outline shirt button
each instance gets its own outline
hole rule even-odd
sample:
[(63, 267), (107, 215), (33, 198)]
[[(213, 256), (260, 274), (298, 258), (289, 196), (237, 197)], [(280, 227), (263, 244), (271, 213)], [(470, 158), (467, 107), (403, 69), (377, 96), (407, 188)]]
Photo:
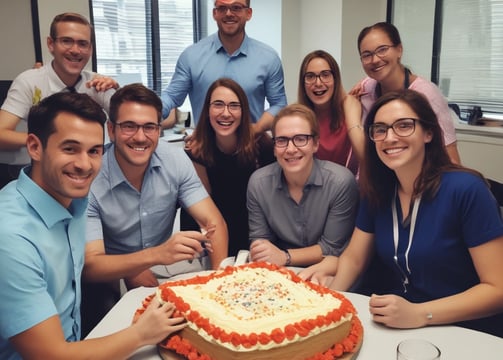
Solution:
[(147, 212), (143, 212), (142, 215), (142, 216), (146, 216), (149, 214)]

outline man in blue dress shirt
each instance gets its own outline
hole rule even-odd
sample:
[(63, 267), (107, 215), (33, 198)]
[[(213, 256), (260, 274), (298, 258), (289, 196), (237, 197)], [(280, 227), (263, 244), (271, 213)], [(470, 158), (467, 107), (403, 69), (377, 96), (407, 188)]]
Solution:
[(0, 192), (0, 289), (0, 359), (56, 359), (125, 358), (138, 348), (144, 345), (157, 343), (172, 332), (180, 329), (184, 325), (177, 325), (183, 318), (169, 319), (173, 311), (172, 305), (160, 306), (159, 302), (149, 308), (150, 315), (118, 334), (79, 343), (81, 332), (80, 301), (81, 291), (80, 280), (84, 263), (86, 207), (88, 190), (100, 167), (103, 149), (105, 115), (100, 106), (87, 95), (72, 93), (58, 93), (44, 99), (29, 112), (28, 124), (27, 150), (32, 160), (31, 165), (22, 170), (19, 179), (8, 184)]
[[(277, 112), (287, 104), (284, 86), (284, 75), (281, 61), (275, 50), (267, 45), (247, 36), (245, 32), (245, 26), (252, 16), (252, 10), (250, 6), (250, 0), (216, 0), (213, 15), (218, 27), (218, 32), (188, 47), (179, 57), (173, 77), (168, 87), (162, 92), (163, 108), (163, 118), (166, 119), (172, 110), (183, 103), (188, 93), (191, 102), (193, 118), (196, 124), (199, 120), (200, 114), (208, 87), (216, 80), (223, 77), (231, 78), (240, 84), (246, 92), (250, 105), (255, 132), (262, 132), (269, 129)], [(265, 110), (265, 99), (269, 104), (269, 108)], [(165, 124), (168, 128), (174, 124)]]

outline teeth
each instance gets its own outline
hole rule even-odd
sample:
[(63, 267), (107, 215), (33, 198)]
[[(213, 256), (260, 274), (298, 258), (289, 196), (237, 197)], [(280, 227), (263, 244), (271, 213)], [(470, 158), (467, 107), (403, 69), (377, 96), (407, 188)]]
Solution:
[(222, 126), (230, 126), (234, 123), (232, 122), (218, 121), (218, 124)]
[(146, 147), (131, 147), (136, 151), (145, 151), (146, 149)]
[(401, 148), (394, 148), (392, 149), (388, 149), (384, 151), (387, 154), (393, 154), (398, 153), (404, 150)]

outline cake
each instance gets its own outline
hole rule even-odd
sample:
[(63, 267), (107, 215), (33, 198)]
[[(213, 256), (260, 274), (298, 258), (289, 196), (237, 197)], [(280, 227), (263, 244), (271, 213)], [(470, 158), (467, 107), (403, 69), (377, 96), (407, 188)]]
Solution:
[(170, 349), (190, 359), (212, 360), (229, 360), (233, 359), (248, 360), (283, 359), (332, 359), (356, 352), (363, 335), (361, 324), (351, 303), (341, 294), (321, 286), (303, 280), (290, 270), (266, 263), (252, 263), (241, 266), (231, 267), (203, 276), (197, 276), (191, 279), (167, 282), (159, 286), (156, 293), (145, 299), (142, 308), (138, 309), (136, 316), (140, 315), (155, 295), (162, 303), (168, 301), (174, 303), (177, 310), (175, 316), (185, 316), (188, 326), (179, 332), (170, 336), (159, 345), (161, 349)]

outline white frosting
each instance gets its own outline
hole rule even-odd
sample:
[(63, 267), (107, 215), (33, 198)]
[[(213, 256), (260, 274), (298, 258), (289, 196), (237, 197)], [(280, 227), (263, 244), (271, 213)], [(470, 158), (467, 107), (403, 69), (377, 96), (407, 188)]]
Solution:
[[(182, 298), (184, 302), (190, 304), (191, 310), (196, 311), (202, 316), (208, 318), (212, 324), (219, 327), (229, 333), (248, 334), (252, 332), (269, 334), (276, 328), (284, 330), (285, 326), (306, 319), (315, 319), (319, 316), (326, 316), (328, 312), (340, 307), (341, 301), (330, 294), (321, 294), (313, 290), (301, 282), (297, 283), (288, 279), (286, 274), (262, 268), (245, 267), (227, 276), (212, 279), (205, 284), (170, 286), (176, 295)], [(257, 343), (256, 347), (245, 349), (240, 346), (236, 347), (231, 343), (222, 343), (214, 339), (202, 329), (189, 322), (188, 326), (199, 333), (202, 337), (209, 341), (216, 342), (233, 350), (250, 351), (278, 346), (275, 342), (264, 345)], [(315, 327), (308, 336), (309, 337), (337, 326), (341, 323), (350, 320), (352, 315), (348, 314), (337, 323), (333, 323), (327, 326)], [(284, 345), (299, 340), (298, 334), (294, 339), (289, 341), (285, 339)], [(159, 290), (157, 297), (161, 298)]]

